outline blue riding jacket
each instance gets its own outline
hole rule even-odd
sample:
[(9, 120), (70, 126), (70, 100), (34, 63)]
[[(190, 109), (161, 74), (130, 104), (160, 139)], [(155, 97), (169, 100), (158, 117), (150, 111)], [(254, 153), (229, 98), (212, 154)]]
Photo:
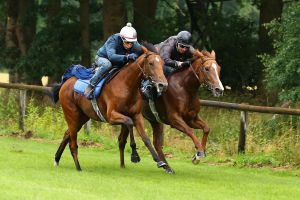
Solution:
[(107, 58), (114, 66), (121, 66), (125, 65), (128, 61), (126, 55), (133, 53), (134, 53), (138, 56), (140, 56), (143, 52), (140, 44), (136, 41), (130, 49), (126, 50), (123, 46), (123, 42), (121, 37), (119, 33), (116, 33), (109, 37), (103, 46), (97, 51), (97, 55), (101, 57)]

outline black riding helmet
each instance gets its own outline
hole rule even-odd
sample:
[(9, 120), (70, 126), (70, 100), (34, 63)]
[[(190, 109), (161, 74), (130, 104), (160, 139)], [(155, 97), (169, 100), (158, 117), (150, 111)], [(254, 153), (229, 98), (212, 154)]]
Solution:
[(177, 39), (178, 43), (180, 43), (187, 46), (191, 45), (191, 33), (187, 31), (180, 31), (177, 35)]

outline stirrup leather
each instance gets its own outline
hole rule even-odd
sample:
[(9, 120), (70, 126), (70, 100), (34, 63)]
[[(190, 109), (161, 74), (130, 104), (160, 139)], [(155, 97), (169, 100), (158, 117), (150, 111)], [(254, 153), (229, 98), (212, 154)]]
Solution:
[(163, 123), (159, 117), (158, 112), (157, 111), (153, 100), (149, 99), (149, 106), (151, 110), (151, 111), (155, 117), (156, 121), (162, 123)]

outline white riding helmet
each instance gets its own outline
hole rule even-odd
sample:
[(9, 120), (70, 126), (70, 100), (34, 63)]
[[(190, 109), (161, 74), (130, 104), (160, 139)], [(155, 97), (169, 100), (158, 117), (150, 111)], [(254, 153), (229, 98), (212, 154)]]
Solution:
[(123, 27), (120, 32), (120, 36), (122, 37), (123, 41), (132, 42), (138, 41), (137, 40), (137, 33), (135, 29), (133, 28), (131, 23), (127, 23), (126, 26)]

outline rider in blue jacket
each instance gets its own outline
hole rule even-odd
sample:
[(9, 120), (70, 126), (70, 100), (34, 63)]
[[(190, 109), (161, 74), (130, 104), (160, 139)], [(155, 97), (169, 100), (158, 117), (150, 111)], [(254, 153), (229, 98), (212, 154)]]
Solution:
[(116, 66), (120, 67), (124, 66), (127, 62), (136, 60), (142, 53), (141, 45), (137, 41), (137, 34), (136, 30), (132, 27), (131, 23), (127, 23), (127, 25), (123, 27), (119, 33), (114, 34), (108, 38), (104, 45), (98, 50), (95, 59), (95, 63), (97, 66), (95, 74), (93, 75), (87, 88), (85, 89), (84, 94), (85, 96), (90, 97), (90, 93), (92, 92), (94, 88), (101, 79), (112, 67), (112, 66)]

